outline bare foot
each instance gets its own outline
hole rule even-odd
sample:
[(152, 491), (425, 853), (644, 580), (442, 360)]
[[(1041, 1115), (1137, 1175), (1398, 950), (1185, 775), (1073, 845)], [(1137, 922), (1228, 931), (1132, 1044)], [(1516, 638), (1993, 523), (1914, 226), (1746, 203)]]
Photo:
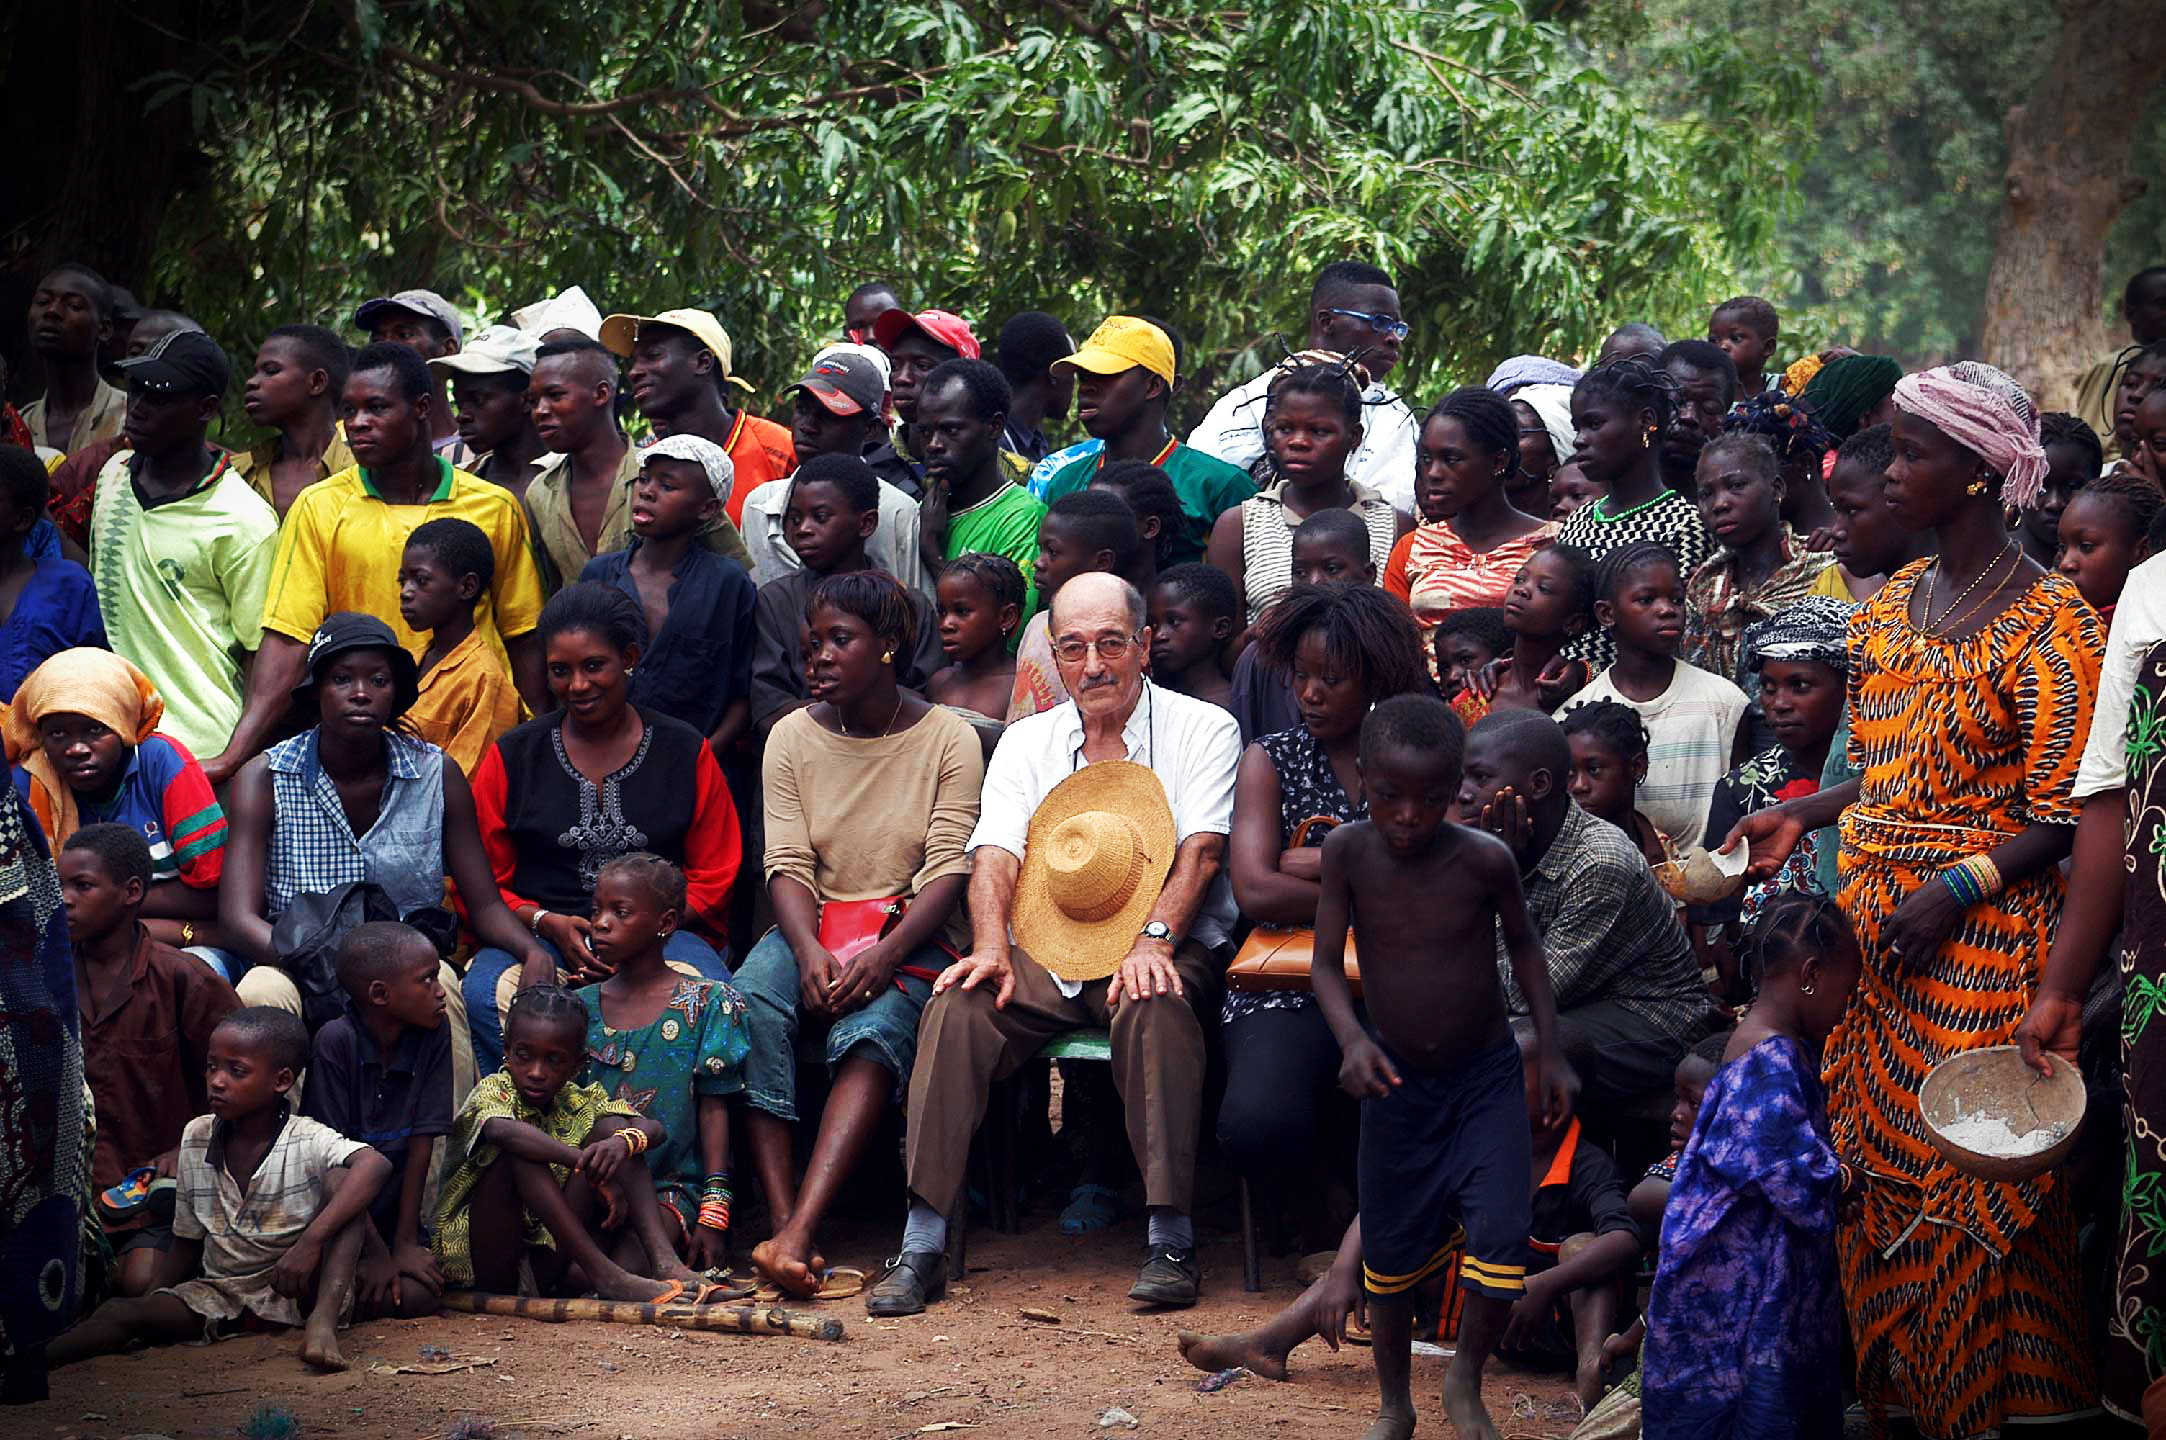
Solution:
[(819, 1289), (825, 1267), (816, 1256), (807, 1259), (792, 1248), (784, 1245), (785, 1233), (777, 1235), (755, 1246), (752, 1252), (752, 1262), (760, 1275), (787, 1295), (803, 1299), (813, 1298)]
[(1481, 1398), (1479, 1373), (1466, 1377), (1456, 1364), (1448, 1370), (1443, 1386), (1443, 1400), (1448, 1418), (1463, 1440), (1502, 1440)]
[(1410, 1409), (1403, 1410), (1385, 1409), (1379, 1413), (1376, 1419), (1365, 1433), (1364, 1440), (1405, 1440), (1415, 1432), (1416, 1414)]
[(328, 1372), (342, 1372), (350, 1368), (337, 1341), (335, 1318), (327, 1314), (311, 1314), (305, 1325), (301, 1357), (307, 1365)]
[(1603, 1381), (1602, 1376), (1603, 1354), (1598, 1348), (1592, 1355), (1582, 1353), (1577, 1362), (1575, 1381), (1575, 1390), (1583, 1411), (1591, 1410), (1603, 1395)]
[(1234, 1367), (1242, 1367), (1254, 1374), (1275, 1381), (1284, 1381), (1287, 1377), (1287, 1351), (1268, 1349), (1250, 1333), (1222, 1336), (1212, 1336), (1184, 1330), (1178, 1333), (1177, 1342), (1183, 1358), (1195, 1368), (1212, 1374)]
[(639, 1302), (654, 1302), (673, 1287), (668, 1283), (632, 1275), (613, 1266), (614, 1273), (595, 1276), (593, 1288), (598, 1296), (605, 1299)]

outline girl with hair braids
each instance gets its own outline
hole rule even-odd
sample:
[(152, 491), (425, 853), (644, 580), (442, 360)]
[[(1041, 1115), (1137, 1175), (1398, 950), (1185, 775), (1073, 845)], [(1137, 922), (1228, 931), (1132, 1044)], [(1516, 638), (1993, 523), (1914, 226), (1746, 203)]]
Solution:
[(1556, 524), (1516, 510), (1509, 497), (1522, 463), (1517, 422), (1510, 403), (1484, 387), (1463, 387), (1442, 398), (1422, 424), (1414, 489), (1422, 523), (1399, 539), (1384, 570), (1384, 588), (1409, 603), (1428, 647), (1438, 621), (1454, 610), (1503, 606), (1521, 567), (1556, 532)]
[(585, 580), (566, 587), (544, 605), (536, 631), (556, 709), (505, 733), (485, 755), (471, 782), (482, 835), (502, 900), (536, 939), (523, 960), (494, 945), (477, 952), (463, 980), (477, 1062), (484, 1075), (503, 1062), (502, 1017), (519, 988), (548, 983), (592, 984), (612, 973), (590, 946), (593, 891), (603, 864), (627, 852), (649, 851), (684, 869), (689, 891), (678, 924), (664, 946), (665, 957), (678, 972), (727, 980), (725, 925), (742, 850), (738, 816), (711, 745), (693, 726), (632, 704), (629, 691), (648, 638), (640, 604), (614, 585)]
[(1840, 819), (1839, 899), (1863, 946), (1866, 978), (1824, 1057), (1834, 1142), (1870, 1178), (1857, 1220), (1836, 1235), (1858, 1366), (1858, 1394), (1880, 1429), (1890, 1411), (1905, 1413), (1926, 1436), (1966, 1436), (2083, 1414), (2096, 1405), (2095, 1364), (2082, 1300), (2073, 1209), (2061, 1173), (2011, 1183), (1978, 1179), (1953, 1168), (1923, 1136), (1916, 1097), (1929, 1069), (1952, 1054), (2014, 1040), (2062, 914), (2062, 861), (2073, 841), (2078, 754), (2096, 701), (2104, 636), (2094, 613), (2066, 578), (2042, 571), (2005, 532), (2000, 506), (2033, 499), (2046, 469), (2035, 410), (2018, 384), (1991, 366), (1966, 361), (1901, 380), (1887, 505), (1907, 527), (1935, 532), (1938, 557), (1901, 567), (1848, 623), (1850, 750), (1861, 778), (1751, 815), (1734, 832), (1754, 841), (1750, 875), (1772, 875), (1804, 832)]
[[(1696, 504), (1667, 486), (1661, 472), (1662, 439), (1675, 410), (1676, 383), (1664, 368), (1634, 356), (1596, 367), (1573, 387), (1572, 411), (1576, 434), (1574, 460), (1589, 479), (1607, 488), (1607, 495), (1572, 512), (1556, 534), (1559, 541), (1580, 548), (1598, 565), (1613, 551), (1634, 542), (1653, 541), (1671, 548), (1682, 574), (1689, 576), (1708, 556), (1710, 545)], [(1589, 630), (1574, 641), (1569, 652), (1598, 673), (1615, 660), (1615, 646), (1607, 630)]]
[(1356, 355), (1322, 363), (1304, 363), (1285, 370), (1271, 384), (1264, 423), (1269, 454), (1280, 478), (1266, 489), (1217, 517), (1205, 559), (1233, 577), (1245, 596), (1248, 625), (1254, 626), (1263, 610), (1292, 583), (1292, 533), (1310, 516), (1325, 509), (1346, 509), (1359, 515), (1370, 534), (1371, 559), (1380, 571), (1411, 522), (1379, 492), (1346, 477), (1346, 464), (1362, 442), (1363, 390), (1368, 381)]

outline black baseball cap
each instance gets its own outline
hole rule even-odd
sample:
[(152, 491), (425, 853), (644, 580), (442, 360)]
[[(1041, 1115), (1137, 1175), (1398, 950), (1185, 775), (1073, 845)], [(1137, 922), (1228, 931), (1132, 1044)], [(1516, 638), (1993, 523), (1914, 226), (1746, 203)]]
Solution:
[(222, 395), (231, 381), (231, 364), (223, 349), (207, 334), (198, 330), (181, 330), (163, 336), (142, 355), (118, 361), (118, 367), (126, 376), (130, 386), (161, 394)]

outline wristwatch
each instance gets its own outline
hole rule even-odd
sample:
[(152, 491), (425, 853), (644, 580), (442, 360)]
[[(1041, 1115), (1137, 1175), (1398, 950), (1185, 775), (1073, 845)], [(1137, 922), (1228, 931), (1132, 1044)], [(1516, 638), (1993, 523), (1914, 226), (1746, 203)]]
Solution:
[(1154, 940), (1171, 944), (1175, 941), (1171, 928), (1162, 921), (1153, 920), (1146, 923), (1139, 933), (1139, 938)]

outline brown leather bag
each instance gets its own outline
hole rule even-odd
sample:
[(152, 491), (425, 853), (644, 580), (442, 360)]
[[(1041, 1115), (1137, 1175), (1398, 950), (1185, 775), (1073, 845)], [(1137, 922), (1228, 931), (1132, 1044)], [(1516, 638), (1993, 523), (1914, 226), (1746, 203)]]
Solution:
[[(1281, 928), (1258, 926), (1249, 934), (1225, 976), (1230, 989), (1238, 992), (1310, 991), (1315, 934), (1314, 928)], [(1326, 833), (1340, 822), (1329, 816), (1312, 816), (1297, 824), (1288, 849), (1304, 848), (1314, 834)], [(1345, 972), (1354, 997), (1360, 999), (1362, 991), (1354, 936), (1350, 929), (1344, 949)]]

